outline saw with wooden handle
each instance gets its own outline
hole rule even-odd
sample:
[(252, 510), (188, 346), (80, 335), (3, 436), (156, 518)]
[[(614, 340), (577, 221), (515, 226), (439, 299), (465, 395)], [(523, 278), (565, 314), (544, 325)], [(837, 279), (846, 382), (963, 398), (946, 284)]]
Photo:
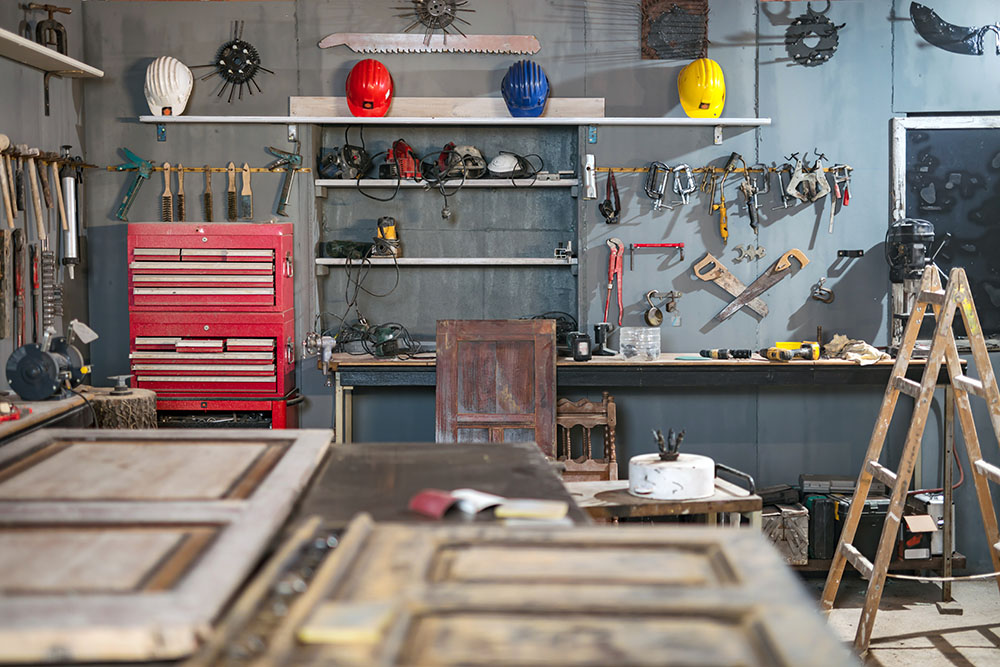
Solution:
[(428, 41), (424, 35), (414, 34), (379, 33), (335, 33), (327, 36), (318, 43), (319, 48), (327, 48), (344, 45), (358, 53), (469, 53), (492, 54), (535, 54), (541, 49), (536, 37), (529, 35), (456, 35), (433, 34)]
[(800, 262), (800, 267), (805, 267), (809, 262), (806, 256), (797, 248), (792, 248), (786, 252), (728, 305), (716, 315), (715, 319), (720, 322), (726, 320), (751, 300), (757, 297), (788, 275), (791, 264), (790, 260), (793, 256)]

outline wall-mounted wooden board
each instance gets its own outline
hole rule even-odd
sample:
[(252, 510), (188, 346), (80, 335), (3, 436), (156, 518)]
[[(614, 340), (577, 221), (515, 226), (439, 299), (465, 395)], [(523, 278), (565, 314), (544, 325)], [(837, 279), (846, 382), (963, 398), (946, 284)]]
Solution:
[(376, 524), (362, 514), (351, 525), (336, 551), (320, 566), (308, 590), (290, 610), (286, 621), (269, 639), (270, 652), (259, 664), (496, 665), (798, 665), (856, 665), (856, 661), (827, 627), (816, 605), (758, 532), (689, 527), (580, 527), (546, 530), (476, 525)]
[(285, 520), (330, 443), (331, 431), (188, 430), (162, 431), (41, 430), (0, 448), (0, 662), (65, 661), (94, 661), (175, 659), (192, 652)]
[[(449, 98), (439, 97), (395, 97), (386, 117), (409, 118), (474, 118), (511, 117), (502, 97)], [(289, 115), (305, 117), (343, 117), (348, 118), (352, 116), (344, 97), (294, 97), (289, 97)], [(542, 117), (549, 118), (605, 117), (605, 98), (549, 98)]]

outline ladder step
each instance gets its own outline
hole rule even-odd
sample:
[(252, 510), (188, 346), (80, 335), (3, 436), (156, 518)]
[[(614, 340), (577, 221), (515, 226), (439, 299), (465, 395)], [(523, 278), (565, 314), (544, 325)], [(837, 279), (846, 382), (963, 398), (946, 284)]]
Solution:
[(989, 463), (981, 459), (975, 462), (974, 466), (979, 472), (981, 474), (987, 477), (994, 482), (1000, 484), (1000, 468)]
[(903, 393), (915, 398), (919, 396), (921, 389), (920, 383), (913, 381), (901, 376), (895, 376), (892, 380), (893, 387)]
[(957, 375), (951, 380), (954, 387), (963, 391), (985, 398), (985, 390), (982, 382), (964, 375)]
[(891, 491), (895, 486), (897, 478), (896, 473), (886, 468), (876, 461), (868, 461), (868, 471), (876, 478), (887, 486)]
[(845, 542), (841, 544), (841, 551), (844, 556), (859, 573), (861, 574), (862, 578), (869, 579), (873, 571), (873, 564), (851, 544)]
[(946, 293), (942, 290), (940, 291), (921, 291), (918, 296), (918, 302), (920, 302), (942, 306), (945, 304), (945, 297)]

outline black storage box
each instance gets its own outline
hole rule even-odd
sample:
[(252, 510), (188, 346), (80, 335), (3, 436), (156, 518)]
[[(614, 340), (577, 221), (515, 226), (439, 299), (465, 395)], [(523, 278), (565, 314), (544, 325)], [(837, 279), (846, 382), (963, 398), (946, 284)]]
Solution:
[(827, 495), (810, 495), (805, 498), (805, 505), (809, 511), (809, 559), (832, 559), (837, 545), (839, 530), (836, 526), (836, 501)]
[[(870, 561), (875, 561), (876, 554), (889, 504), (890, 498), (886, 496), (875, 496), (867, 498), (852, 544)], [(831, 494), (831, 498), (836, 502), (835, 531), (836, 539), (838, 540), (853, 500), (852, 496), (841, 494)], [(893, 544), (893, 560), (897, 559), (895, 544), (899, 536)]]

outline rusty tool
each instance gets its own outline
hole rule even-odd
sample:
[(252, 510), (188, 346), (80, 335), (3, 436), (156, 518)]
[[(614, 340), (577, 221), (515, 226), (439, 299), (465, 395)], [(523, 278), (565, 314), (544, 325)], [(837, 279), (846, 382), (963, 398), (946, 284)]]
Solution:
[(186, 220), (186, 207), (183, 182), (184, 180), (184, 170), (183, 165), (179, 164), (177, 165), (178, 179), (178, 185), (176, 197), (176, 202), (177, 220), (182, 222)]
[(72, 9), (46, 4), (29, 3), (27, 8), (31, 10), (40, 10), (48, 13), (48, 18), (37, 23), (35, 29), (35, 42), (47, 47), (54, 47), (57, 52), (64, 55), (68, 55), (65, 27), (54, 19), (54, 13), (72, 14)]
[(173, 222), (173, 198), (170, 186), (170, 179), (171, 165), (168, 163), (164, 163), (162, 168), (164, 177), (164, 189), (161, 198), (161, 222)]
[(793, 248), (786, 252), (773, 264), (741, 293), (714, 318), (718, 321), (723, 321), (727, 319), (753, 299), (790, 274), (791, 258), (795, 257), (800, 263), (801, 268), (805, 266), (810, 262), (799, 249)]
[(531, 35), (457, 35), (450, 33), (446, 35), (430, 35), (387, 33), (336, 33), (325, 36), (318, 44), (319, 48), (328, 48), (343, 45), (358, 53), (474, 53), (497, 54), (536, 54), (540, 48), (537, 38)]
[[(692, 267), (697, 278), (705, 281), (714, 282), (735, 297), (741, 294), (747, 287), (735, 276), (728, 269), (724, 264), (710, 253), (707, 254)], [(754, 298), (745, 305), (762, 317), (768, 316), (768, 307), (761, 298)]]
[(11, 157), (12, 146), (3, 151), (2, 157), (5, 169), (8, 179), (8, 190), (12, 216), (16, 219), (18, 210), (17, 187), (16, 174)]
[(35, 161), (35, 157), (41, 152), (36, 148), (30, 149), (26, 146), (22, 146), (19, 152), (25, 157), (28, 174), (32, 190), (32, 201), (36, 224), (37, 238), (44, 243), (47, 239), (47, 235), (44, 221), (41, 210), (41, 199), (39, 187), (39, 180)]
[(237, 197), (235, 179), (235, 165), (232, 161), (227, 164), (227, 175), (228, 179), (227, 194), (227, 219), (232, 222), (237, 220)]
[(742, 162), (745, 169), (745, 162), (740, 154), (732, 152), (722, 171), (721, 181), (718, 186), (719, 196), (719, 204), (712, 204), (712, 211), (719, 213), (719, 226), (720, 236), (725, 244), (728, 240), (728, 218), (726, 201), (724, 191), (725, 182), (728, 176), (736, 167), (736, 162)]
[(250, 169), (248, 163), (244, 163), (242, 170), (242, 185), (239, 200), (242, 220), (253, 220), (253, 206), (251, 184)]
[(56, 194), (56, 201), (61, 225), (61, 229), (65, 232), (69, 229), (65, 204), (59, 173), (58, 163), (54, 161), (50, 163), (51, 173), (51, 181)]
[[(9, 229), (15, 229), (14, 220), (12, 189), (9, 187), (6, 155), (0, 158), (0, 191), (2, 191), (2, 197), (7, 224)], [(10, 141), (6, 134), (0, 134), (0, 151), (6, 150), (10, 145)]]
[(36, 163), (42, 190), (42, 197), (45, 208), (51, 210), (54, 204), (48, 177), (48, 164), (45, 153), (39, 152)]
[(25, 273), (24, 260), (24, 232), (20, 229), (15, 229), (12, 233), (13, 270), (14, 276), (13, 312), (14, 316), (14, 343), (15, 349), (24, 345), (25, 317), (25, 298), (24, 277)]
[(205, 165), (205, 190), (203, 194), (204, 218), (205, 222), (211, 222), (213, 219), (213, 204), (211, 178), (211, 170), (208, 165)]
[(630, 271), (634, 269), (634, 252), (636, 248), (675, 248), (679, 249), (680, 260), (684, 261), (684, 243), (638, 243), (638, 244), (629, 244), (630, 258)]
[(610, 250), (608, 272), (608, 279), (606, 301), (604, 312), (604, 322), (608, 322), (608, 315), (611, 298), (611, 294), (617, 279), (617, 298), (619, 310), (618, 325), (621, 326), (623, 313), (622, 284), (622, 257), (624, 250), (624, 244), (619, 238), (611, 238), (606, 242)]

